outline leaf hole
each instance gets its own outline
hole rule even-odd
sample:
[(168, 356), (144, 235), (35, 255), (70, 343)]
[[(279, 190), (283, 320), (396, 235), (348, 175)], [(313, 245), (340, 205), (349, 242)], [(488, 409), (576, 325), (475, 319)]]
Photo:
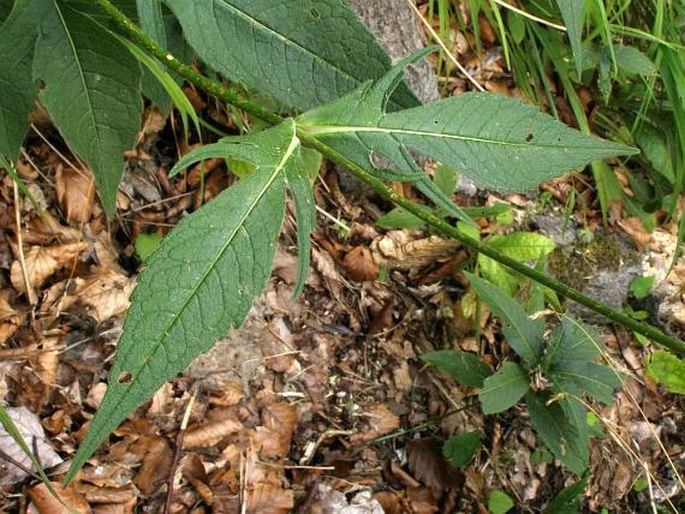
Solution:
[(41, 80), (38, 80), (37, 86), (39, 91), (43, 91), (45, 89), (46, 85), (45, 81)]
[(313, 7), (310, 12), (311, 16), (315, 19), (319, 19), (320, 17), (320, 13), (317, 9)]
[(132, 374), (129, 372), (123, 372), (119, 375), (118, 379), (118, 383), (121, 384), (127, 384), (131, 382), (132, 378)]
[(532, 133), (528, 133), (525, 138), (525, 142), (528, 143), (532, 141), (534, 136), (533, 135)]

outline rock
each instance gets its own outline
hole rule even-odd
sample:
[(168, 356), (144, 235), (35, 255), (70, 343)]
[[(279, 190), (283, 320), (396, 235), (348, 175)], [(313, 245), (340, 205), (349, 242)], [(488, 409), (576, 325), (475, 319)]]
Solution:
[[(417, 16), (405, 0), (346, 0), (349, 4), (389, 54), (393, 63), (398, 61), (409, 54), (426, 46), (426, 41)], [(439, 95), (436, 78), (429, 64), (425, 59), (407, 69), (406, 78), (408, 84), (422, 103), (426, 103), (438, 99)]]

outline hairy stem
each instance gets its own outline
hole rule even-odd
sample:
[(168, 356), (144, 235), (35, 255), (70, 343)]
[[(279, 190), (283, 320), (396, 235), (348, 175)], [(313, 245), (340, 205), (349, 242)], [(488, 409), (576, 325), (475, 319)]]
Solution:
[[(623, 326), (681, 354), (685, 354), (685, 342), (670, 337), (655, 327), (631, 318), (599, 302), (539, 271), (511, 258), (486, 244), (463, 233), (442, 219), (427, 211), (405, 197), (395, 192), (366, 170), (298, 127), (297, 134), (303, 144), (318, 151), (331, 160), (346, 168), (358, 178), (373, 188), (386, 199), (402, 207), (445, 235), (457, 240), (475, 251), (483, 254), (519, 273), (590, 309)], [(106, 12), (130, 35), (130, 39), (144, 48), (162, 63), (180, 75), (191, 83), (224, 101), (248, 112), (272, 124), (278, 124), (284, 120), (281, 116), (246, 98), (229, 89), (219, 82), (208, 78), (181, 62), (150, 38), (135, 24), (107, 0), (96, 0), (100, 7)]]

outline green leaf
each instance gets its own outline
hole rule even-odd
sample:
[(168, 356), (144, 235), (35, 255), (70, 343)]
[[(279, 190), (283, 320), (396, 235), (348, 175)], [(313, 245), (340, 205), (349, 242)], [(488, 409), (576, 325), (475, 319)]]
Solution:
[(443, 371), (447, 373), (458, 382), (464, 385), (478, 388), (483, 387), (483, 381), (493, 373), (489, 366), (484, 363), (474, 354), (458, 350), (441, 350), (419, 356), (425, 362), (433, 364)]
[(306, 167), (298, 152), (298, 161), (296, 165), (285, 167), (288, 188), (294, 200), (297, 219), (297, 246), (298, 258), (297, 277), (293, 293), (293, 298), (297, 297), (303, 290), (309, 269), (311, 248), (311, 242), (310, 237), (316, 225), (316, 204), (310, 180), (308, 175)]
[(232, 139), (231, 151), (237, 158), (255, 163), (255, 171), (222, 193), (200, 210), (185, 218), (166, 238), (149, 260), (134, 292), (117, 351), (117, 356), (110, 372), (108, 390), (69, 471), (68, 482), (96, 448), (121, 421), (150, 396), (167, 380), (183, 369), (199, 354), (206, 351), (230, 329), (242, 325), (255, 297), (261, 293), (269, 276), (284, 215), (285, 171), (300, 146), (292, 120), (288, 120), (277, 127), (257, 134)]
[(582, 36), (585, 13), (584, 14), (586, 0), (555, 0), (558, 6), (567, 29), (567, 33), (573, 54), (578, 76), (580, 78), (583, 68), (582, 58), (583, 54), (582, 47)]
[[(396, 207), (379, 218), (376, 223), (379, 227), (391, 229), (417, 229), (424, 226), (425, 222), (408, 211), (400, 207)], [(418, 206), (429, 212), (432, 210), (424, 206)]]
[(51, 0), (17, 0), (9, 16), (0, 27), (0, 92), (0, 153), (13, 162), (17, 162), (19, 151), (29, 127), (29, 113), (33, 110), (37, 89), (32, 76), (32, 62), (35, 43), (40, 25), (51, 8)]
[(549, 368), (546, 374), (557, 390), (581, 397), (585, 394), (589, 394), (597, 400), (605, 404), (611, 403), (613, 398), (613, 392), (622, 382), (613, 370), (604, 365), (583, 360), (564, 360)]
[(515, 405), (526, 393), (529, 389), (530, 380), (527, 374), (518, 364), (508, 361), (503, 363), (502, 367), (494, 374), (485, 379), (483, 386), (479, 394), (482, 410), (484, 414), (492, 414), (502, 412)]
[(651, 379), (665, 387), (669, 391), (680, 394), (685, 394), (685, 361), (666, 351), (662, 350), (656, 350), (650, 357), (645, 366), (645, 370), (647, 374)]
[(587, 485), (587, 479), (583, 479), (565, 488), (556, 495), (550, 502), (545, 509), (545, 514), (577, 514), (580, 510), (583, 494)]
[(637, 299), (643, 299), (647, 297), (650, 293), (654, 285), (655, 280), (655, 276), (649, 275), (650, 276), (635, 277), (631, 282), (629, 286), (629, 290), (633, 295)]
[[(201, 0), (164, 0), (179, 20), (192, 47), (205, 62), (234, 82), (241, 83), (281, 102), (290, 108), (305, 110), (333, 100), (353, 89), (366, 80), (380, 78), (391, 66), (387, 55), (349, 7), (339, 0), (304, 1), (300, 0)], [(395, 98), (399, 105), (406, 107), (419, 104), (406, 85), (401, 87)]]
[(482, 301), (486, 303), (492, 312), (503, 321), (503, 333), (512, 349), (530, 366), (536, 365), (542, 355), (543, 345), (542, 334), (536, 325), (527, 315), (521, 306), (502, 289), (489, 283), (483, 279), (470, 273), (466, 273), (468, 279)]
[[(297, 119), (298, 125), (308, 133), (366, 168), (371, 164), (370, 157), (374, 152), (388, 159), (401, 171), (408, 174), (413, 171), (404, 151), (412, 149), (452, 167), (483, 186), (503, 191), (530, 189), (549, 179), (598, 159), (636, 153), (635, 149), (583, 134), (566, 126), (536, 109), (501, 95), (482, 93), (468, 93), (437, 101), (430, 104), (391, 113), (385, 112), (385, 102), (407, 64), (424, 55), (425, 51), (405, 58), (383, 78), (374, 84), (366, 84), (336, 101), (304, 114)], [(442, 198), (438, 188), (431, 183)]]
[(440, 165), (435, 171), (434, 178), (434, 182), (438, 189), (445, 195), (449, 197), (453, 194), (456, 188), (458, 179), (458, 173), (453, 169), (448, 166)]
[(162, 241), (162, 238), (159, 234), (154, 233), (150, 234), (139, 234), (135, 239), (135, 251), (139, 258), (145, 263), (151, 255), (158, 249)]
[(513, 508), (515, 504), (511, 498), (505, 493), (499, 490), (494, 490), (490, 495), (488, 501), (488, 510), (490, 514), (505, 514)]
[(33, 73), (36, 80), (42, 80), (44, 84), (40, 98), (63, 136), (72, 149), (87, 162), (94, 174), (99, 194), (106, 212), (110, 216), (114, 214), (116, 195), (124, 167), (123, 152), (133, 146), (140, 124), (142, 105), (140, 90), (141, 71), (137, 62), (119, 43), (115, 38), (94, 21), (59, 2), (55, 1), (43, 26), (36, 45)]
[(443, 456), (447, 458), (456, 469), (467, 465), (472, 459), (481, 446), (480, 434), (477, 430), (450, 437), (443, 446)]
[(551, 344), (545, 353), (544, 364), (545, 370), (569, 360), (592, 361), (596, 360), (602, 353), (603, 346), (595, 330), (591, 327), (567, 315), (563, 320), (561, 325), (557, 326), (553, 331), (550, 338)]
[(549, 396), (543, 393), (530, 391), (526, 395), (526, 403), (528, 407), (531, 422), (542, 440), (552, 453), (568, 468), (577, 475), (582, 475), (587, 469), (589, 458), (585, 439), (581, 437), (574, 425), (568, 418), (562, 406), (556, 401), (547, 404)]
[(656, 72), (655, 66), (649, 58), (637, 48), (633, 46), (620, 44), (615, 44), (614, 47), (616, 62), (619, 68), (624, 72), (632, 74), (636, 74), (642, 76), (648, 76)]

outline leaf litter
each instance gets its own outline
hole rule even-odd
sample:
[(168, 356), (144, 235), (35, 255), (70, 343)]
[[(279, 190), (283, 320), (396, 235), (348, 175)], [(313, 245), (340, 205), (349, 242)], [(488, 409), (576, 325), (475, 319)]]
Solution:
[[(376, 231), (373, 216), (390, 208), (372, 195), (364, 201), (339, 189), (336, 171), (325, 173), (316, 188), (317, 203), (330, 212), (343, 212), (352, 229), (347, 235), (327, 219), (320, 218), (304, 295), (294, 302), (290, 296), (297, 277), (294, 225), (286, 221), (272, 279), (241, 330), (232, 332), (179, 377), (160, 388), (151, 400), (120, 426), (65, 492), (57, 484), (66, 469), (48, 456), (71, 457), (104, 393), (106, 373), (140, 264), (135, 255), (135, 238), (141, 234), (163, 235), (190, 210), (211, 199), (234, 180), (220, 161), (171, 181), (165, 176), (173, 156), (168, 140), (170, 127), (149, 110), (150, 127), (129, 157), (129, 168), (117, 200), (121, 218), (109, 226), (92, 194), (89, 170), (72, 168), (40, 140), (27, 148), (40, 173), (22, 159), (19, 173), (45, 200), (42, 213), (25, 201), (15, 206), (8, 178), (2, 184), (0, 262), (5, 270), (0, 298), (0, 392), (5, 402), (28, 410), (48, 435), (38, 443), (38, 456), (49, 469), (63, 501), (79, 512), (133, 512), (139, 508), (163, 509), (171, 487), (170, 512), (245, 512), (436, 512), (484, 510), (490, 490), (505, 489), (522, 504), (538, 509), (573, 478), (541, 453), (539, 443), (519, 412), (484, 418), (476, 406), (474, 393), (419, 361), (418, 356), (433, 350), (457, 348), (477, 353), (491, 366), (503, 360), (509, 351), (485, 308), (478, 325), (486, 345), (475, 339), (472, 317), (464, 316), (464, 279), (459, 270), (467, 256), (457, 244), (419, 230)], [(684, 450), (682, 402), (656, 387), (641, 371), (641, 357), (630, 354), (630, 335), (620, 332), (606, 336), (612, 358), (630, 377), (614, 403), (597, 414), (608, 424), (607, 436), (591, 446), (593, 467), (587, 495), (591, 508), (624, 508), (642, 500), (633, 487), (647, 465), (662, 483), (666, 495), (676, 482), (664, 464), (664, 453), (680, 459)], [(440, 443), (452, 434), (480, 430), (484, 445), (472, 464), (459, 471), (448, 468)], [(37, 512), (56, 512), (61, 508), (34, 479), (14, 481), (10, 490), (24, 494)], [(18, 251), (14, 210), (19, 210), (24, 236), (24, 257)], [(621, 221), (637, 241), (643, 237), (633, 223)], [(36, 306), (26, 303), (27, 284), (36, 291)], [(484, 224), (480, 233), (497, 232), (495, 224)], [(200, 174), (206, 179), (203, 195), (199, 195)], [(7, 498), (7, 511), (20, 507)], [(654, 445), (656, 434), (667, 446)], [(624, 446), (637, 444), (632, 454)], [(383, 270), (389, 278), (376, 280)]]

